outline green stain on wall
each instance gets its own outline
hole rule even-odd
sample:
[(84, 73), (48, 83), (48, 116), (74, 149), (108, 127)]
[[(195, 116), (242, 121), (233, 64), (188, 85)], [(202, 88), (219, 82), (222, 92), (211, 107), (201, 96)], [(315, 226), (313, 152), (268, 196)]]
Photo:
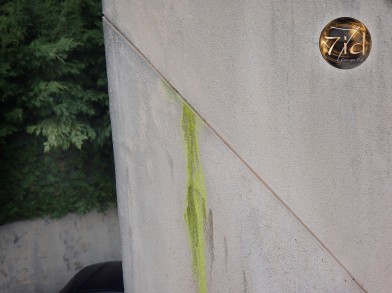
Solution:
[(206, 210), (206, 191), (203, 173), (200, 161), (197, 133), (197, 127), (198, 121), (193, 111), (185, 104), (183, 106), (182, 123), (183, 137), (187, 163), (187, 178), (186, 211), (184, 216), (188, 227), (193, 263), (193, 272), (198, 284), (199, 293), (207, 293), (205, 253), (205, 238), (204, 231), (207, 219)]
[(165, 91), (166, 97), (168, 97), (171, 102), (180, 102), (181, 104), (183, 103), (181, 98), (178, 95), (175, 90), (171, 87), (165, 82), (161, 81), (164, 91)]
[(192, 262), (194, 277), (198, 285), (199, 293), (207, 293), (206, 270), (205, 247), (205, 229), (207, 221), (206, 204), (206, 190), (203, 172), (200, 160), (197, 132), (201, 120), (197, 118), (195, 114), (184, 102), (175, 90), (164, 82), (162, 82), (166, 95), (171, 101), (183, 104), (182, 123), (182, 132), (186, 157), (187, 171), (186, 209), (184, 216), (187, 225), (189, 238), (192, 254)]

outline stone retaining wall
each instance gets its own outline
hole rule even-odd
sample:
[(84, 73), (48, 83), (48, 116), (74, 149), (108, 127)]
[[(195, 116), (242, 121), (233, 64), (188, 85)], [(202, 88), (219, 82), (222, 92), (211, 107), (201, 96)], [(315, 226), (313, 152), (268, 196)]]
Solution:
[(117, 209), (112, 209), (104, 213), (92, 212), (83, 216), (72, 214), (58, 220), (48, 219), (41, 219), (12, 223), (0, 227), (0, 293), (49, 293), (58, 292), (76, 272), (87, 265), (98, 262), (121, 259), (120, 239)]

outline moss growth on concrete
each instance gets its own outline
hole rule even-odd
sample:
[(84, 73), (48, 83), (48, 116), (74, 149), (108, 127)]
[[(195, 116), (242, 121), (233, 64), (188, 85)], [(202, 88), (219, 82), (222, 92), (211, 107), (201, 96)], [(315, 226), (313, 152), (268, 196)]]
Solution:
[(205, 237), (205, 229), (207, 221), (206, 206), (206, 191), (204, 179), (200, 158), (197, 133), (200, 121), (193, 112), (170, 86), (163, 82), (163, 87), (167, 97), (172, 101), (180, 102), (183, 106), (182, 121), (182, 132), (186, 157), (187, 171), (186, 209), (184, 216), (188, 229), (189, 241), (191, 247), (194, 277), (197, 282), (199, 293), (207, 293), (205, 248), (206, 244)]
[(182, 124), (184, 144), (187, 163), (187, 190), (186, 199), (187, 205), (184, 217), (188, 226), (193, 262), (193, 270), (196, 281), (197, 280), (200, 293), (207, 293), (205, 254), (205, 239), (204, 230), (207, 219), (206, 210), (206, 191), (203, 173), (200, 161), (197, 133), (197, 119), (194, 113), (185, 103), (183, 107)]
[(165, 82), (161, 81), (163, 82), (161, 82), (166, 95), (166, 97), (168, 97), (171, 102), (180, 102), (181, 104), (183, 103), (182, 99), (178, 96), (177, 92)]

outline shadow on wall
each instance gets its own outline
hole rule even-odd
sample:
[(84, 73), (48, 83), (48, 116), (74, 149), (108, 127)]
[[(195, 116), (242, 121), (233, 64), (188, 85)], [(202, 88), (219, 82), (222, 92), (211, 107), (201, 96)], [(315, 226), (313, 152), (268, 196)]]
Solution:
[(73, 275), (83, 267), (93, 263), (115, 260), (121, 260), (120, 236), (117, 209), (111, 209), (103, 213), (94, 212), (81, 216), (72, 214), (58, 220), (50, 219), (41, 219), (17, 222), (0, 227), (0, 293), (12, 292), (27, 293), (58, 292), (70, 279)]

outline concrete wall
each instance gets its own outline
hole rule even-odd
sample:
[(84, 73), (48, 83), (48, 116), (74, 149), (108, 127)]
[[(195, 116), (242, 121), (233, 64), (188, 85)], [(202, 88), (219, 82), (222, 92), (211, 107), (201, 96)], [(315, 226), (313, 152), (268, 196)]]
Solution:
[[(391, 247), (392, 207), (392, 130), (392, 60), (389, 52), (392, 45), (392, 2), (384, 0), (330, 1), (179, 1), (103, 0), (113, 130), (123, 247), (126, 270), (126, 284), (128, 292), (276, 292), (389, 292), (392, 287)], [(354, 70), (339, 70), (326, 63), (319, 52), (318, 41), (321, 30), (330, 20), (343, 16), (355, 17), (369, 28), (373, 41), (372, 53), (364, 64)], [(184, 214), (189, 204), (189, 188), (199, 184), (199, 198), (206, 205), (201, 213), (204, 232), (191, 226)], [(187, 109), (193, 109), (198, 127), (196, 138), (190, 138), (184, 128)], [(190, 228), (203, 241), (197, 247), (189, 234)], [(190, 165), (204, 171), (189, 174)], [(189, 142), (197, 154), (189, 156)]]
[(44, 219), (18, 222), (6, 225), (0, 227), (0, 293), (50, 293), (59, 292), (78, 270), (90, 264), (110, 260), (121, 260), (120, 237), (117, 210), (111, 209), (104, 214), (93, 212), (83, 216), (79, 216), (72, 214), (58, 220)]

